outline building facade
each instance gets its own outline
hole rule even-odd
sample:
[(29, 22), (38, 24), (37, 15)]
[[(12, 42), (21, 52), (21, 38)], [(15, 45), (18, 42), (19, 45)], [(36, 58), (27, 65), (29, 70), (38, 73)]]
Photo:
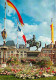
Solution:
[[(16, 54), (17, 50), (16, 49), (16, 45), (15, 47), (14, 41), (7, 41), (5, 46), (1, 45), (0, 46), (0, 65), (3, 61), (3, 57), (5, 56), (5, 61), (7, 61), (7, 59), (11, 56)], [(5, 55), (4, 53), (5, 50)]]
[(56, 63), (56, 42), (55, 40), (55, 44), (51, 44), (47, 45), (45, 43), (45, 47), (42, 48), (41, 53), (42, 56), (49, 56), (54, 63)]
[(26, 45), (20, 44), (18, 49), (17, 50), (17, 54), (20, 60), (20, 58), (26, 58), (27, 56), (27, 51), (29, 51), (29, 47), (24, 46)]
[(5, 57), (5, 63), (9, 57), (14, 56), (18, 58), (18, 59), (27, 58), (34, 58), (32, 57), (36, 58), (40, 52), (38, 51), (30, 51), (29, 47), (24, 46), (26, 45), (20, 44), (18, 49), (17, 47), (16, 49), (16, 46), (14, 42), (15, 41), (7, 41), (5, 46), (1, 45), (0, 46), (0, 65), (4, 60), (4, 55)]

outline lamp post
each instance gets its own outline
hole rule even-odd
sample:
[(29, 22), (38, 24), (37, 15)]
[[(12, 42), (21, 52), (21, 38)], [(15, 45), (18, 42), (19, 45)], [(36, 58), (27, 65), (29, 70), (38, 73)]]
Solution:
[(3, 65), (1, 65), (5, 67), (6, 66), (5, 61), (5, 54), (6, 56), (5, 52), (7, 48), (5, 45), (6, 41), (7, 35), (5, 28), (6, 24), (6, 0), (5, 1), (5, 12), (4, 25), (4, 29), (1, 33), (3, 40), (3, 47), (1, 47), (1, 49), (3, 52)]

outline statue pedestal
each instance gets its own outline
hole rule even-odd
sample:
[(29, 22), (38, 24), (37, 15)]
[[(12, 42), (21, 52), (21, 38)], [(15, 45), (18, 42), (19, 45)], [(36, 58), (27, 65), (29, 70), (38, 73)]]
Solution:
[(7, 67), (6, 66), (6, 62), (3, 62), (2, 65), (3, 68)]
[(5, 61), (6, 57), (5, 59), (6, 50), (9, 48), (6, 46), (2, 46), (1, 49), (3, 52), (3, 59), (2, 66), (3, 68), (6, 67), (6, 59)]

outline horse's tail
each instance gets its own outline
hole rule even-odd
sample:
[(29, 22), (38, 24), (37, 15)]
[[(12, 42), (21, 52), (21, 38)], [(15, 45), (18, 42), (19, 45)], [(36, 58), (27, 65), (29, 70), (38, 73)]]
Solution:
[(39, 41), (40, 43), (39, 47), (41, 47), (41, 41)]

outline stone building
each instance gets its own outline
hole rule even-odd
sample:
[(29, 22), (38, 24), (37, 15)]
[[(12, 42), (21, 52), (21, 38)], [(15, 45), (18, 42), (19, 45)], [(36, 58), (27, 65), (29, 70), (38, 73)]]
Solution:
[(29, 47), (25, 47), (25, 45), (21, 44), (20, 44), (18, 49), (17, 50), (17, 55), (19, 56), (19, 60), (21, 58), (26, 58), (27, 56), (27, 51), (29, 51)]
[(0, 45), (0, 64), (3, 62), (4, 58), (5, 55), (5, 63), (9, 57), (14, 56), (18, 58), (18, 59), (25, 58), (30, 58), (35, 57), (33, 58), (37, 57), (40, 52), (38, 51), (30, 51), (29, 47), (24, 46), (26, 45), (20, 44), (18, 49), (17, 47), (16, 49), (16, 46), (14, 42), (15, 41), (7, 41), (5, 45), (4, 47), (4, 45)]
[(41, 54), (43, 56), (49, 56), (54, 63), (56, 63), (56, 42), (55, 40), (55, 44), (51, 44), (47, 45), (45, 43), (45, 47), (42, 47)]
[[(14, 41), (7, 41), (5, 46), (1, 45), (0, 46), (0, 65), (3, 61), (3, 57), (5, 56), (5, 61), (8, 60), (6, 59), (12, 55), (15, 55), (17, 51), (16, 48), (15, 43), (14, 45)], [(5, 54), (3, 54), (4, 52), (4, 48), (5, 50)]]
[[(19, 59), (22, 58), (26, 58), (27, 56), (27, 51), (29, 51), (29, 48), (28, 47), (24, 47), (26, 46), (21, 44), (20, 43), (19, 48), (16, 48), (16, 46), (14, 42), (15, 41), (7, 41), (5, 47), (4, 45), (0, 45), (0, 65), (3, 61), (3, 57), (5, 56), (5, 63), (10, 56), (15, 56)], [(4, 55), (4, 51), (5, 49), (5, 53)]]

